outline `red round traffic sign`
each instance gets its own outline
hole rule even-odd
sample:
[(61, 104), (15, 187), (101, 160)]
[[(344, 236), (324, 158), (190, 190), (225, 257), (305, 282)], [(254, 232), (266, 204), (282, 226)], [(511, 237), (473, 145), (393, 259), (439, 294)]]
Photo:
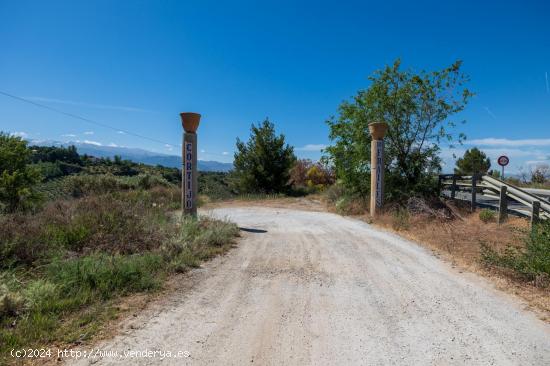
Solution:
[(503, 155), (499, 157), (497, 161), (500, 166), (505, 166), (509, 164), (509, 158), (507, 156)]

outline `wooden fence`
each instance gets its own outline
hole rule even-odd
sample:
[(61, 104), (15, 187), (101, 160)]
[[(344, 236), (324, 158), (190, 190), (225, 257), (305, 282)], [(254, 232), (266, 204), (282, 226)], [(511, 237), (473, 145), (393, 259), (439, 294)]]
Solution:
[(525, 190), (488, 175), (467, 175), (445, 174), (439, 176), (439, 190), (440, 194), (445, 190), (450, 190), (450, 199), (456, 199), (457, 192), (466, 192), (470, 194), (470, 202), (471, 210), (474, 211), (478, 205), (478, 196), (482, 195), (489, 198), (498, 199), (498, 219), (499, 223), (503, 222), (507, 217), (509, 199), (520, 203), (527, 207), (527, 215), (531, 217), (531, 222), (534, 223), (540, 220), (550, 219), (550, 203), (545, 201), (540, 197)]

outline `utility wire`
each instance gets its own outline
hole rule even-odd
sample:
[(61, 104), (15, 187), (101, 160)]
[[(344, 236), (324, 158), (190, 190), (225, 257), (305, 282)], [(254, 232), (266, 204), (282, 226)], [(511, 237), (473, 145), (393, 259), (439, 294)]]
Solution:
[[(154, 142), (163, 144), (172, 147), (178, 147), (178, 146), (167, 142), (152, 138), (130, 131), (113, 127), (109, 125), (84, 117), (71, 113), (67, 112), (39, 103), (33, 101), (25, 98), (10, 94), (6, 92), (0, 91), (0, 94), (13, 99), (20, 101), (42, 108), (64, 115), (70, 117), (84, 121), (88, 123), (119, 132), (124, 132), (125, 134)], [(205, 152), (202, 154), (209, 155), (222, 156), (224, 157), (228, 155), (222, 154)]]
[(95, 121), (91, 119), (67, 112), (39, 103), (35, 102), (31, 100), (0, 91), (0, 94), (23, 102), (61, 114), (67, 116), (84, 121), (91, 124), (116, 131), (120, 131), (132, 136), (147, 140), (154, 142), (163, 144), (168, 145), (172, 147), (176, 147), (176, 145), (142, 135), (126, 130), (113, 127), (103, 123)]

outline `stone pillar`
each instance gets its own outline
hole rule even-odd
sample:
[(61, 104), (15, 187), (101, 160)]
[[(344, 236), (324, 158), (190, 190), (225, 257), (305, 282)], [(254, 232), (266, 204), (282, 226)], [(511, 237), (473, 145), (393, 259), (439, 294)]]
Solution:
[(182, 210), (183, 214), (197, 215), (198, 176), (197, 171), (197, 136), (196, 131), (199, 124), (201, 115), (196, 113), (180, 113), (182, 124), (184, 129), (182, 149), (182, 158), (183, 162), (182, 169)]
[(377, 215), (383, 206), (384, 194), (384, 143), (383, 139), (388, 127), (387, 123), (381, 122), (373, 122), (368, 125), (372, 137), (371, 146), (371, 184), (370, 207), (370, 212), (371, 216)]

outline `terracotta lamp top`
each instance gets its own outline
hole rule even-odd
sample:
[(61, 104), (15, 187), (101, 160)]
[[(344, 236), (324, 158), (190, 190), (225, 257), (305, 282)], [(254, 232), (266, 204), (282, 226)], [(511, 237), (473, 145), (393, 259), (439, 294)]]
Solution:
[(200, 114), (191, 112), (181, 112), (180, 115), (182, 121), (182, 125), (186, 133), (195, 133), (198, 128), (201, 116)]
[(381, 140), (383, 139), (388, 128), (388, 124), (384, 122), (373, 122), (368, 125), (368, 127), (373, 139), (376, 140)]

